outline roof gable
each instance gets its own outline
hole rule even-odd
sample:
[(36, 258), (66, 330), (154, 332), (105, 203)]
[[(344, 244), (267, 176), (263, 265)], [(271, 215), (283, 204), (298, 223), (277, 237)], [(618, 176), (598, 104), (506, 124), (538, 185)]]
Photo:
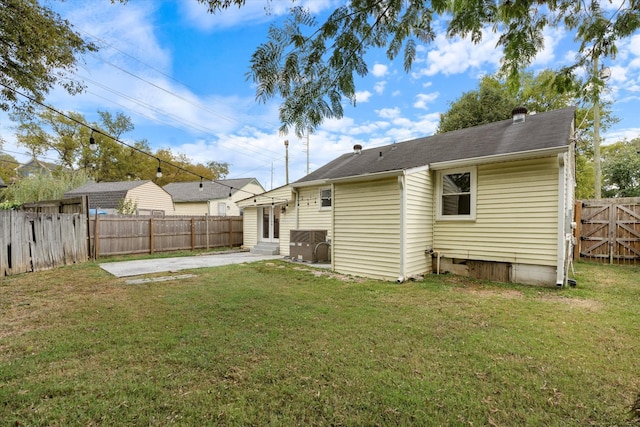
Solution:
[(524, 122), (515, 123), (511, 119), (417, 139), (364, 150), (360, 154), (352, 153), (344, 154), (294, 183), (300, 183), (366, 175), (385, 172), (405, 170), (437, 163), (529, 152), (539, 150), (567, 147), (569, 145), (575, 113), (575, 106), (564, 109), (529, 115)]
[(117, 208), (119, 202), (127, 196), (128, 191), (148, 183), (153, 183), (149, 180), (139, 180), (135, 181), (106, 182), (90, 183), (69, 191), (64, 194), (63, 198), (69, 198), (88, 195), (89, 203), (89, 208), (95, 209), (100, 208), (113, 209)]
[(241, 178), (237, 179), (232, 179), (212, 181), (206, 180), (202, 180), (202, 191), (200, 191), (200, 181), (184, 182), (170, 183), (162, 188), (172, 196), (174, 202), (204, 202), (219, 199), (226, 199), (240, 190), (252, 182), (259, 184), (255, 178)]

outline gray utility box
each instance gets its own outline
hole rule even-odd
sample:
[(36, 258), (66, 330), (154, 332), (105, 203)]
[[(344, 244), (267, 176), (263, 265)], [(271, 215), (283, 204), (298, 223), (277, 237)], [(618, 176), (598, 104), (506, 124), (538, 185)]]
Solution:
[(290, 258), (299, 261), (313, 262), (330, 261), (330, 245), (327, 241), (327, 230), (290, 230)]

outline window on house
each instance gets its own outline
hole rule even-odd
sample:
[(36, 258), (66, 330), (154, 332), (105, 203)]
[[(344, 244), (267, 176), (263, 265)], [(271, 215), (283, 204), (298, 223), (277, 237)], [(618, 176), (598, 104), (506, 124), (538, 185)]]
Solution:
[(325, 189), (321, 189), (320, 192), (320, 209), (327, 209), (331, 208), (332, 204), (332, 195), (331, 188), (327, 188)]
[(438, 173), (438, 204), (437, 219), (475, 219), (476, 181), (476, 170), (474, 169), (443, 171)]

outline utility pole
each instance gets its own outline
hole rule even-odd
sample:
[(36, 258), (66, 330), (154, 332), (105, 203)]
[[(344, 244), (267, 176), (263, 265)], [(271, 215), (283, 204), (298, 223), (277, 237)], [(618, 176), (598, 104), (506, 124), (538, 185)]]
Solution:
[(307, 156), (306, 163), (306, 174), (308, 175), (310, 170), (309, 167), (309, 158), (310, 146), (309, 135), (310, 133), (308, 129), (306, 139), (306, 152)]
[(285, 155), (285, 163), (286, 181), (287, 186), (289, 183), (289, 161), (288, 150), (289, 142), (290, 141), (286, 140), (284, 142), (286, 154)]
[[(595, 195), (596, 200), (601, 198), (601, 168), (600, 145), (600, 136), (599, 132), (600, 128), (600, 115), (599, 102), (600, 98), (599, 93), (599, 88), (595, 87), (594, 105), (593, 109), (594, 115), (594, 167), (595, 177), (594, 179)], [(598, 67), (598, 56), (594, 54), (593, 69), (593, 74), (594, 78), (599, 78)]]

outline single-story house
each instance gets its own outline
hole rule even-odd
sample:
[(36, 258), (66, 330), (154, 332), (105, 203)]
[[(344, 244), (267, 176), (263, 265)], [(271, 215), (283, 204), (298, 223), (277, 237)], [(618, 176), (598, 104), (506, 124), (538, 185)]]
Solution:
[(253, 195), (264, 193), (265, 189), (255, 178), (240, 178), (211, 181), (181, 182), (168, 184), (163, 187), (173, 198), (176, 215), (200, 215), (223, 216), (241, 216), (241, 211), (236, 202)]
[(15, 170), (18, 176), (22, 177), (26, 177), (38, 174), (50, 173), (56, 170), (61, 169), (61, 166), (54, 163), (46, 162), (33, 157), (32, 159), (27, 162), (16, 167)]
[(356, 145), (352, 153), (344, 154), (294, 183), (239, 202), (244, 209), (244, 245), (255, 251), (268, 249), (293, 258), (309, 257), (298, 247), (313, 246), (313, 257), (318, 249), (330, 246), (329, 256), (333, 270), (337, 272), (400, 282), (427, 273), (449, 272), (492, 280), (542, 284), (566, 285), (572, 242), (574, 191), (574, 148), (575, 107), (528, 115), (524, 109), (515, 109), (512, 119), (369, 149)]
[(89, 183), (65, 193), (63, 198), (71, 198), (84, 196), (88, 196), (89, 209), (102, 212), (109, 214), (115, 214), (120, 203), (127, 202), (136, 205), (136, 215), (156, 215), (160, 216), (169, 215), (174, 215), (174, 208), (172, 199), (170, 194), (150, 180), (137, 180), (135, 181), (105, 182)]

